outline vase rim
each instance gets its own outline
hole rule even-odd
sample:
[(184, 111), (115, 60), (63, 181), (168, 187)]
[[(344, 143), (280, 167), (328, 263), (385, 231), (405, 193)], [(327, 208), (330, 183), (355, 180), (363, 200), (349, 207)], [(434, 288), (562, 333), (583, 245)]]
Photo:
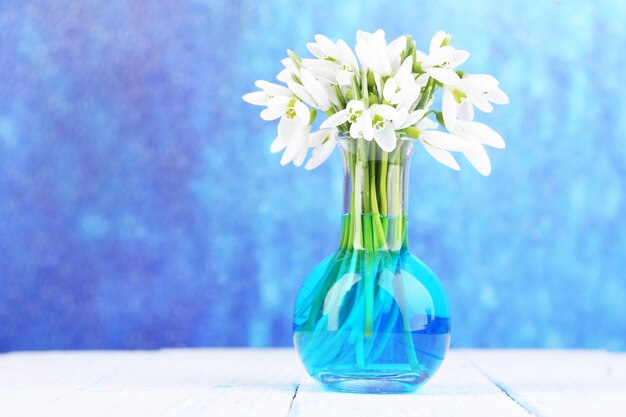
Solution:
[[(337, 133), (336, 140), (338, 141), (342, 141), (352, 139), (363, 139), (361, 138), (355, 138), (351, 135), (349, 131), (340, 131)], [(407, 136), (405, 132), (395, 131), (397, 140), (415, 141), (416, 140), (412, 138)]]

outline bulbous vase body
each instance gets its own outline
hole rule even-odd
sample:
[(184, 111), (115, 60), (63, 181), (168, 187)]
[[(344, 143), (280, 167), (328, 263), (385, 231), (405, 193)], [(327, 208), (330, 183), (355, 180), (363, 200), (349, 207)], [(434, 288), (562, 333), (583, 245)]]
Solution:
[(293, 329), (295, 347), (307, 371), (312, 377), (331, 390), (354, 392), (387, 393), (413, 391), (431, 378), (443, 361), (450, 343), (450, 323), (448, 302), (440, 281), (426, 265), (409, 252), (407, 242), (407, 185), (409, 162), (413, 146), (413, 141), (400, 138), (393, 152), (382, 151), (374, 141), (345, 137), (339, 142), (345, 167), (344, 213), (342, 219), (342, 234), (338, 250), (319, 263), (304, 281), (296, 300)]

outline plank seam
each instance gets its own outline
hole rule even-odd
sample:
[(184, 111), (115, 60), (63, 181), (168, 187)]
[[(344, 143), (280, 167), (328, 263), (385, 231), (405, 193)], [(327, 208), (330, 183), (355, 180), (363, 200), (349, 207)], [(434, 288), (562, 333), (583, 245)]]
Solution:
[(515, 395), (513, 391), (508, 389), (505, 385), (499, 382), (492, 378), (485, 372), (481, 369), (472, 361), (470, 361), (473, 367), (492, 383), (511, 400), (515, 403), (525, 411), (532, 416), (537, 417), (543, 417), (531, 409), (531, 407), (527, 406)]
[(498, 388), (509, 398), (528, 413), (532, 416), (539, 417), (530, 409), (526, 406), (517, 398), (503, 385), (493, 380), (487, 376), (485, 375), (494, 385)]
[(297, 385), (296, 385), (294, 393), (291, 400), (287, 415), (291, 414), (292, 409), (297, 395), (298, 393), (299, 388), (301, 384), (299, 381)]

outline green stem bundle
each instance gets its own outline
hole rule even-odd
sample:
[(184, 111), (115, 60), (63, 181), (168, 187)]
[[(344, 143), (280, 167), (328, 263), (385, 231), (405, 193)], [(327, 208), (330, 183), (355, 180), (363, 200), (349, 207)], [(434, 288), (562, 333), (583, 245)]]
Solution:
[(403, 207), (404, 169), (408, 147), (412, 146), (410, 141), (399, 140), (396, 148), (391, 152), (385, 152), (373, 141), (367, 141), (363, 139), (346, 139), (344, 154), (351, 183), (349, 206), (342, 225), (340, 248), (346, 250), (352, 249), (369, 251), (388, 250), (395, 251), (400, 250), (405, 242), (406, 229), (404, 219), (405, 215)]

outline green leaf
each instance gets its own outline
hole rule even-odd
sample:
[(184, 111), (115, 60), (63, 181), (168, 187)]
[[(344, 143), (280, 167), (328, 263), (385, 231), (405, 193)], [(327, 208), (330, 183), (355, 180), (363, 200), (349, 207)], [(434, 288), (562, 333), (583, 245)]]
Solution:
[(443, 116), (442, 112), (439, 112), (435, 111), (434, 113), (436, 117), (436, 118), (440, 125), (445, 127), (445, 122), (444, 124)]
[(310, 111), (310, 125), (312, 124), (316, 117), (317, 112), (315, 108), (311, 108)]

